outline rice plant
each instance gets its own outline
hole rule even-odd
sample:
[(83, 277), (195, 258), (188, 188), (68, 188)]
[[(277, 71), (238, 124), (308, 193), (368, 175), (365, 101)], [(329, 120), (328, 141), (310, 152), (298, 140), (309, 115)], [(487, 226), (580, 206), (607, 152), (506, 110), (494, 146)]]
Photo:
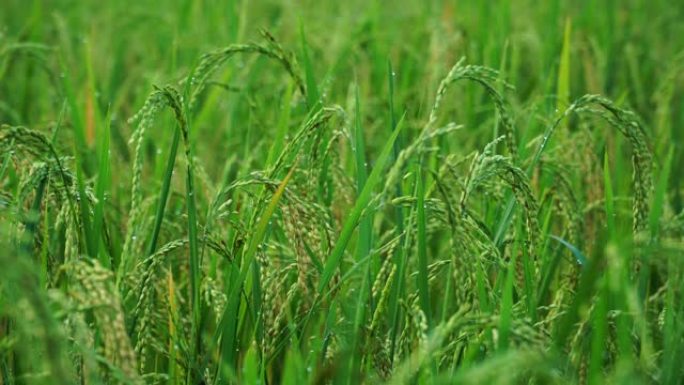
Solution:
[(7, 0), (0, 15), (0, 385), (49, 384), (619, 384), (678, 384), (684, 382), (684, 303), (682, 167), (682, 41), (684, 8), (672, 2), (479, 1), (317, 2), (177, 1), (57, 2)]

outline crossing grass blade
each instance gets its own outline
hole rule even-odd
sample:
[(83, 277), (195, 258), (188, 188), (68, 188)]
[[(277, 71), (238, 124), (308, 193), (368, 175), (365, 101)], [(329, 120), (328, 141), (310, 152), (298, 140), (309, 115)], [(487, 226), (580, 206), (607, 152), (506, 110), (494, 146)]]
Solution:
[(291, 107), (294, 90), (294, 83), (289, 83), (289, 84), (285, 91), (281, 105), (280, 115), (279, 115), (276, 133), (273, 143), (269, 151), (267, 161), (267, 165), (272, 166), (276, 159), (277, 155), (281, 153), (288, 130), (291, 118), (292, 106)]
[(560, 56), (558, 71), (557, 88), (557, 99), (556, 112), (564, 111), (569, 106), (570, 90), (570, 83), (571, 57), (570, 53), (571, 47), (571, 19), (567, 18), (565, 22), (562, 50)]
[(418, 271), (416, 284), (418, 288), (421, 307), (427, 318), (428, 328), (431, 324), (431, 317), (432, 313), (430, 309), (431, 305), (428, 283), (429, 282), (426, 228), (425, 201), (425, 190), (422, 172), (421, 165), (417, 165), (415, 170), (416, 178), (416, 188), (415, 192), (416, 200), (416, 207), (417, 245), (418, 251), (417, 255), (418, 259)]
[(362, 213), (370, 201), (372, 192), (375, 187), (381, 179), (381, 175), (393, 149), (394, 142), (402, 129), (403, 121), (403, 117), (399, 121), (394, 131), (385, 144), (375, 163), (371, 172), (352, 209), (345, 220), (340, 235), (331, 252), (326, 262), (317, 287), (317, 295), (320, 297), (338, 268), (347, 246), (350, 240), (354, 230), (357, 226)]
[[(365, 148), (364, 133), (361, 122), (361, 114), (358, 91), (357, 87), (355, 95), (355, 131), (354, 135), (355, 139), (355, 144), (354, 148), (356, 163), (357, 177), (356, 183), (357, 191), (362, 192), (368, 179), (367, 170), (367, 164), (365, 152)], [(357, 260), (369, 254), (371, 246), (372, 212), (360, 219), (359, 228), (359, 238), (356, 258)]]
[[(197, 213), (195, 197), (194, 174), (192, 167), (192, 152), (188, 150), (189, 157), (186, 172), (186, 191), (188, 222), (188, 234), (190, 253), (190, 286), (192, 295), (193, 327), (192, 335), (194, 340), (192, 343), (194, 360), (191, 362), (196, 363), (202, 354), (201, 349), (202, 348), (201, 341), (202, 337), (201, 332), (202, 315), (201, 312), (201, 296), (200, 292), (201, 278), (201, 262), (199, 258), (199, 246), (197, 226)], [(189, 376), (194, 379), (199, 378), (198, 369), (189, 370)], [(191, 146), (187, 142), (186, 146)]]
[(103, 243), (101, 235), (105, 227), (104, 218), (105, 207), (108, 199), (107, 194), (111, 184), (110, 141), (110, 132), (111, 116), (108, 111), (102, 130), (98, 136), (97, 150), (98, 154), (98, 171), (95, 192), (96, 201), (94, 209), (93, 228), (92, 232), (94, 240), (97, 244), (97, 255), (101, 263), (106, 267), (112, 268), (112, 262), (108, 252), (101, 247)]
[(92, 258), (97, 258), (97, 241), (93, 235), (90, 214), (90, 205), (86, 193), (86, 184), (87, 172), (90, 164), (87, 150), (88, 148), (85, 134), (84, 121), (74, 93), (70, 76), (64, 75), (63, 84), (71, 118), (74, 135), (76, 139), (73, 143), (73, 151), (76, 162), (77, 202), (79, 207), (80, 217), (87, 254)]
[[(392, 286), (388, 305), (390, 321), (390, 362), (393, 362), (399, 323), (399, 315), (400, 311), (399, 304), (400, 297), (402, 296), (404, 284), (404, 269), (406, 258), (406, 251), (403, 247), (399, 247), (394, 253), (393, 257), (393, 263), (397, 272), (396, 277)], [(395, 74), (391, 60), (388, 60), (387, 67), (389, 98), (389, 131), (393, 132), (396, 127), (395, 104), (394, 100), (395, 90)], [(396, 231), (399, 236), (398, 244), (402, 244), (404, 239), (404, 212), (402, 207), (396, 206), (394, 216), (395, 214)], [(399, 156), (402, 146), (402, 135), (399, 135), (394, 144), (393, 149), (392, 160), (396, 160)], [(403, 196), (402, 181), (397, 181), (395, 187), (395, 192), (396, 196)]]
[(175, 126), (173, 135), (167, 158), (166, 167), (162, 177), (162, 184), (159, 192), (151, 236), (147, 250), (147, 256), (153, 255), (156, 250), (163, 221), (166, 205), (169, 195), (171, 184), (171, 180), (174, 172), (175, 162), (181, 136), (181, 127)]
[(306, 95), (307, 105), (310, 111), (314, 111), (320, 109), (322, 106), (319, 92), (309, 52), (309, 48), (304, 29), (304, 24), (300, 21), (299, 29), (301, 46), (301, 54), (304, 66), (306, 87)]
[(296, 166), (294, 166), (278, 186), (261, 216), (254, 230), (254, 235), (248, 245), (243, 255), (239, 273), (235, 280), (232, 284), (225, 310), (222, 315), (220, 325), (220, 341), (221, 362), (230, 367), (235, 367), (235, 354), (236, 350), (235, 341), (239, 318), (237, 316), (241, 292), (248, 273), (256, 255), (257, 250), (265, 235), (270, 221), (284, 192), (287, 185), (292, 177)]
[(613, 185), (610, 171), (609, 158), (607, 148), (604, 154), (604, 178), (605, 200), (606, 224), (607, 224), (608, 234), (611, 238), (615, 235), (616, 227), (616, 222), (615, 218), (617, 214), (616, 215), (614, 200)]
[(510, 340), (513, 306), (513, 297), (515, 272), (517, 261), (517, 250), (514, 248), (512, 252), (512, 257), (508, 264), (508, 267), (506, 272), (502, 295), (499, 326), (500, 330), (499, 341), (499, 349), (504, 350), (509, 349)]
[[(370, 294), (371, 276), (371, 265), (370, 261), (366, 261), (362, 280), (361, 290), (357, 298), (351, 346), (352, 357), (349, 367), (348, 378), (351, 384), (354, 378), (354, 373), (358, 373), (360, 361), (360, 355), (354, 354), (358, 348), (359, 340), (362, 336), (361, 332), (361, 328), (364, 323), (367, 316), (367, 307), (371, 315), (374, 310), (372, 299)], [(363, 127), (361, 122), (362, 116), (358, 88), (356, 86), (355, 93), (354, 144), (354, 149), (356, 164), (356, 187), (359, 192), (363, 190), (368, 179), (367, 170), (366, 152)], [(373, 215), (372, 210), (360, 219), (359, 230), (355, 259), (357, 262), (365, 259), (370, 255), (371, 249), (371, 243)]]
[(592, 324), (591, 343), (591, 355), (589, 367), (589, 384), (599, 384), (603, 382), (603, 365), (605, 357), (605, 343), (608, 326), (607, 317), (608, 319), (608, 291), (605, 289), (606, 285), (604, 279), (600, 279), (598, 283), (599, 287), (596, 304), (591, 315)]

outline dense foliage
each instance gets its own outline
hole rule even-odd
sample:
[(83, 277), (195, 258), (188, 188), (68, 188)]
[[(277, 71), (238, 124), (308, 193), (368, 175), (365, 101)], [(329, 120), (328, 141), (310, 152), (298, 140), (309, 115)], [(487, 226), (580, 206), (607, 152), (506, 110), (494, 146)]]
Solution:
[(684, 382), (684, 226), (682, 130), (684, 122), (684, 2), (660, 0), (588, 1), (298, 1), (194, 0), (78, 1), (2, 0), (0, 16), (0, 385), (41, 384), (568, 384), (678, 384)]

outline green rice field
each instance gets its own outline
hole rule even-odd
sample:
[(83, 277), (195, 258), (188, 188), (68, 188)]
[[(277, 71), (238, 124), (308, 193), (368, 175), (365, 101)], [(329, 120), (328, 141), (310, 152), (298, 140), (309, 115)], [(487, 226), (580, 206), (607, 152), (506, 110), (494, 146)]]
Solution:
[(345, 0), (0, 0), (0, 385), (45, 385), (422, 384), (684, 384), (684, 3), (680, 0)]

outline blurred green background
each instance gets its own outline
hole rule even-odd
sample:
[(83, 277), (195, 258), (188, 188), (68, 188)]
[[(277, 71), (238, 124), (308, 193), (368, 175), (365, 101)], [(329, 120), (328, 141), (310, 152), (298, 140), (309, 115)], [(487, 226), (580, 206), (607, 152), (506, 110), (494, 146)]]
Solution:
[[(386, 76), (387, 60), (392, 60), (397, 76), (396, 102), (406, 108), (408, 118), (422, 118), (441, 77), (460, 57), (466, 57), (468, 62), (497, 68), (516, 91), (506, 95), (513, 104), (526, 109), (521, 137), (541, 131), (536, 114), (547, 117), (558, 105), (555, 97), (564, 27), (571, 24), (569, 100), (587, 93), (603, 94), (636, 111), (646, 122), (645, 126), (660, 147), (671, 141), (679, 145), (684, 117), (680, 70), (684, 48), (684, 2), (663, 0), (539, 1), (514, 0), (510, 1), (220, 1), (216, 0), (170, 1), (49, 1), (3, 0), (0, 15), (0, 122), (33, 126), (55, 121), (61, 110), (61, 77), (68, 75), (86, 115), (112, 113), (114, 138), (120, 145), (130, 132), (124, 121), (136, 111), (153, 86), (178, 81), (205, 52), (234, 43), (258, 41), (260, 28), (269, 30), (285, 47), (301, 55), (300, 30), (305, 31), (315, 72), (324, 102), (345, 105), (351, 81), (359, 84), (367, 112), (386, 104), (387, 87)], [(250, 105), (267, 122), (270, 112), (266, 111), (282, 93), (283, 82), (273, 81), (273, 66), (260, 59), (238, 58), (224, 73), (222, 79), (232, 79), (241, 92), (207, 109), (204, 123), (194, 129), (194, 135), (216, 139), (197, 142), (199, 153), (243, 146), (247, 130), (236, 121), (244, 122)], [(477, 92), (467, 90), (454, 113), (459, 121), (472, 127), (479, 123), (475, 108)], [(385, 115), (376, 115), (368, 128), (371, 148), (376, 127), (385, 127)], [(119, 145), (120, 155), (128, 159), (124, 146)], [(675, 163), (684, 166), (679, 150)], [(267, 88), (273, 92), (248, 92)], [(481, 136), (470, 139), (482, 144)]]

